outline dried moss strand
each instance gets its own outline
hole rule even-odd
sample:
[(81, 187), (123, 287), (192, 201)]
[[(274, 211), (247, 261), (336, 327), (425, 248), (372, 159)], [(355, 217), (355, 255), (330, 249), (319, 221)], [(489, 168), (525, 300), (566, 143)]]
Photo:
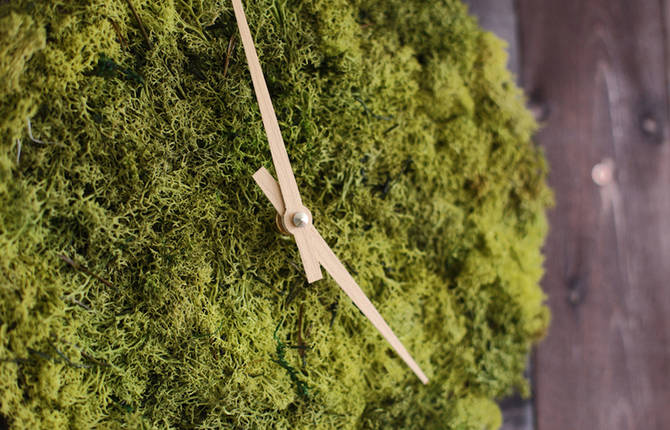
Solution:
[(134, 6), (132, 0), (127, 0), (127, 3), (137, 23), (143, 37), (146, 43), (148, 48), (151, 50), (153, 46), (145, 28), (144, 24), (142, 20)]

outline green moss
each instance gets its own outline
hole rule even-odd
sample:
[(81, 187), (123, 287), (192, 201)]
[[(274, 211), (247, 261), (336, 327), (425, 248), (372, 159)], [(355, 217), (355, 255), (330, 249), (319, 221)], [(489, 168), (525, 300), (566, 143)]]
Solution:
[[(234, 50), (225, 76), (223, 67), (230, 38), (238, 32), (228, 1), (182, 0), (163, 2), (133, 1), (152, 41), (149, 49), (125, 1), (50, 1), (14, 1), (0, 5), (0, 262), (0, 411), (14, 428), (346, 428), (497, 428), (501, 417), (493, 400), (516, 390), (528, 391), (522, 373), (529, 347), (546, 331), (548, 314), (538, 282), (542, 274), (540, 247), (547, 228), (543, 211), (551, 201), (543, 157), (530, 141), (535, 125), (506, 69), (502, 42), (481, 30), (458, 0), (248, 1), (247, 12), (303, 197), (315, 215), (316, 225), (432, 381), (423, 387), (331, 280), (306, 286), (293, 240), (275, 232), (273, 210), (250, 176), (258, 167), (272, 164), (242, 49)], [(33, 142), (27, 133), (28, 118), (35, 138), (49, 143)], [(300, 329), (307, 349), (298, 349)], [(301, 306), (303, 327), (297, 327)]]

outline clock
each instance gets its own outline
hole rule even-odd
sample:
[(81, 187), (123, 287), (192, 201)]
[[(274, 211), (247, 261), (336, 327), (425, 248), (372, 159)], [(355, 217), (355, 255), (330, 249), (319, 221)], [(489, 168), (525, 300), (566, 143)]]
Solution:
[[(528, 391), (522, 374), (528, 350), (545, 332), (549, 316), (538, 283), (542, 273), (540, 247), (546, 231), (544, 212), (551, 200), (542, 153), (530, 142), (535, 124), (505, 67), (504, 44), (479, 28), (459, 1), (244, 2), (250, 37), (255, 44), (302, 206), (290, 211), (280, 165), (273, 159), (231, 2), (205, 1), (153, 2), (132, 0), (124, 2), (48, 3), (17, 1), (0, 5), (0, 119), (3, 150), (0, 154), (0, 295), (0, 413), (11, 428), (151, 428), (497, 428), (501, 417), (494, 400), (514, 390)], [(364, 295), (353, 303), (341, 279)], [(372, 308), (382, 320), (370, 324)], [(314, 266), (326, 269), (320, 281)], [(390, 330), (380, 335), (381, 322)]]

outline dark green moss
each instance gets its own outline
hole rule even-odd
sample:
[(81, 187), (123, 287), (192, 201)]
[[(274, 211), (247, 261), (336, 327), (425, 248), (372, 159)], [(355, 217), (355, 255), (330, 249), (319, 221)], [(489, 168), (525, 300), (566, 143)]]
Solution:
[[(316, 217), (314, 222), (430, 378), (428, 387), (420, 383), (330, 279), (307, 287), (293, 241), (276, 233), (272, 208), (250, 177), (260, 167), (272, 164), (242, 49), (232, 50), (224, 77), (230, 38), (238, 33), (229, 2), (194, 0), (167, 2), (133, 1), (150, 40), (150, 49), (126, 1), (18, 1), (0, 4), (0, 370), (0, 412), (14, 428), (464, 428), (496, 428), (501, 418), (493, 399), (527, 387), (522, 375), (528, 349), (547, 330), (548, 314), (538, 282), (542, 274), (540, 247), (547, 229), (544, 212), (550, 200), (543, 157), (530, 141), (535, 125), (506, 69), (502, 42), (479, 29), (460, 1), (334, 0), (248, 2), (247, 13), (303, 197)], [(308, 349), (286, 348), (303, 341)]]

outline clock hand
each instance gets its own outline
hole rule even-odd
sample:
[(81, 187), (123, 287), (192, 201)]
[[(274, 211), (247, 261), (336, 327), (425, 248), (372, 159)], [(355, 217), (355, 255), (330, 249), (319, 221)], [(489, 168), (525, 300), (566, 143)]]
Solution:
[(261, 67), (242, 5), (241, 0), (232, 0), (233, 7), (247, 59), (257, 100), (266, 132), (273, 161), (278, 178), (281, 191), (281, 197), (285, 204), (285, 210), (279, 213), (285, 230), (294, 236), (309, 284), (323, 278), (315, 253), (311, 248), (310, 238), (305, 227), (312, 223), (312, 217), (310, 212), (302, 203), (298, 188), (291, 166)]
[[(425, 385), (429, 381), (418, 365), (361, 289), (315, 228), (310, 224), (307, 228), (312, 242), (312, 249), (316, 251), (318, 261), (326, 270), (387, 341), (388, 341), (398, 354), (414, 372)], [(266, 168), (261, 168), (252, 176), (279, 214), (283, 212), (284, 207), (280, 187)]]
[(339, 285), (342, 289), (377, 329), (424, 384), (428, 384), (428, 379), (374, 306), (356, 282), (330, 248), (322, 237), (314, 227), (310, 225), (308, 228), (313, 239), (320, 263)]
[(269, 200), (272, 205), (278, 213), (283, 213), (285, 209), (284, 201), (281, 192), (281, 190), (277, 182), (265, 167), (262, 167), (254, 173), (253, 178)]

